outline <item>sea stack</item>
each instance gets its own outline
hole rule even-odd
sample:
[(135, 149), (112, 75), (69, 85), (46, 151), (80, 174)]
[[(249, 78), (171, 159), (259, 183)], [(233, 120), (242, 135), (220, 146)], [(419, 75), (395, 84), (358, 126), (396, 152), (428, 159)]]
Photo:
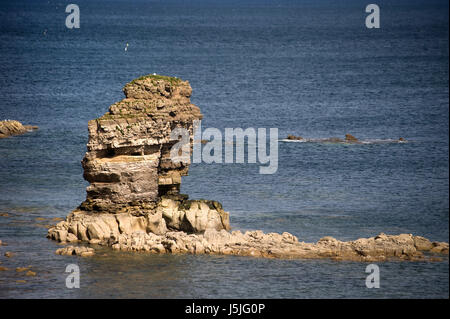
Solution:
[[(171, 133), (177, 128), (183, 128), (190, 134), (189, 143), (192, 148), (194, 121), (203, 118), (199, 108), (190, 103), (191, 88), (188, 82), (177, 78), (155, 75), (140, 77), (124, 86), (125, 99), (110, 106), (109, 111), (101, 117), (88, 123), (89, 137), (86, 154), (82, 162), (84, 177), (89, 183), (86, 200), (65, 219), (48, 230), (48, 237), (63, 243), (82, 242), (107, 246), (117, 250), (145, 251), (152, 253), (173, 253), (214, 254), (277, 258), (330, 258), (338, 260), (381, 261), (393, 258), (404, 260), (426, 260), (423, 250), (433, 254), (448, 254), (448, 243), (432, 242), (425, 238), (409, 234), (391, 235), (381, 234), (375, 237), (358, 239), (354, 241), (343, 242), (331, 237), (324, 237), (316, 243), (300, 242), (297, 237), (289, 233), (264, 233), (260, 230), (243, 232), (237, 231), (230, 232), (229, 215), (218, 202), (209, 200), (188, 200), (188, 196), (180, 194), (181, 177), (188, 174), (189, 163), (176, 163), (171, 160), (170, 151), (178, 139), (171, 139)], [(94, 256), (94, 249), (70, 246), (56, 251), (58, 255)]]
[(5, 121), (0, 121), (0, 138), (5, 138), (10, 136), (19, 135), (23, 134), (30, 131), (36, 130), (39, 128), (36, 126), (28, 125), (24, 125), (20, 122), (15, 120), (3, 120)]
[(89, 139), (87, 145), (87, 152), (82, 162), (84, 177), (89, 183), (86, 200), (68, 216), (66, 223), (68, 227), (62, 231), (59, 226), (49, 230), (49, 237), (61, 241), (73, 241), (77, 240), (94, 241), (106, 239), (113, 235), (138, 231), (162, 234), (169, 230), (185, 231), (191, 233), (202, 232), (208, 228), (229, 230), (229, 216), (218, 202), (205, 200), (188, 200), (188, 196), (180, 194), (181, 177), (188, 174), (188, 163), (174, 163), (170, 158), (171, 147), (179, 140), (171, 140), (171, 131), (178, 127), (189, 130), (191, 144), (193, 135), (193, 122), (202, 118), (201, 110), (190, 102), (192, 90), (188, 82), (174, 77), (148, 75), (134, 80), (123, 87), (125, 98), (109, 107), (109, 111), (97, 119), (88, 122)]

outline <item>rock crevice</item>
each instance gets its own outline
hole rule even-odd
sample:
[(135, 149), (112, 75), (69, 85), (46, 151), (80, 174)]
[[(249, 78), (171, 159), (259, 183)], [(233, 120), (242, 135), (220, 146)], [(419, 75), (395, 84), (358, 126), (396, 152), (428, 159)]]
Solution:
[(188, 82), (177, 78), (155, 75), (149, 75), (134, 80), (123, 87), (125, 98), (109, 107), (109, 111), (97, 119), (88, 122), (89, 139), (87, 145), (87, 151), (82, 161), (84, 172), (83, 177), (90, 183), (86, 190), (86, 200), (68, 216), (67, 220), (48, 230), (49, 237), (61, 241), (97, 241), (119, 234), (130, 234), (135, 231), (151, 232), (157, 234), (163, 234), (167, 231), (183, 231), (191, 233), (203, 232), (208, 228), (229, 230), (229, 216), (218, 202), (202, 200), (189, 200), (187, 195), (180, 194), (181, 177), (188, 174), (189, 163), (173, 162), (170, 157), (171, 147), (179, 141), (171, 138), (173, 130), (177, 128), (186, 129), (190, 134), (190, 141), (192, 146), (194, 121), (202, 118), (201, 110), (190, 102), (192, 90)]
[[(261, 257), (292, 258), (332, 258), (340, 260), (384, 260), (390, 258), (409, 259), (424, 259), (423, 251), (448, 254), (448, 243), (433, 243), (422, 237), (405, 234), (394, 236), (381, 234), (375, 237), (348, 242), (343, 242), (331, 237), (324, 237), (316, 243), (299, 242), (296, 236), (288, 233), (279, 234), (254, 231), (243, 233), (236, 231), (230, 232), (229, 215), (218, 202), (209, 200), (189, 200), (187, 195), (180, 194), (181, 177), (188, 174), (189, 164), (180, 162), (174, 163), (170, 157), (171, 148), (178, 140), (171, 140), (171, 133), (177, 128), (183, 128), (190, 132), (190, 142), (192, 147), (194, 121), (203, 118), (199, 108), (189, 102), (192, 90), (188, 82), (177, 78), (154, 75), (140, 77), (124, 86), (125, 99), (111, 105), (106, 114), (88, 123), (89, 137), (86, 153), (82, 161), (84, 177), (90, 184), (87, 188), (86, 200), (65, 219), (48, 230), (48, 237), (63, 243), (81, 242), (109, 246), (117, 250), (130, 250), (160, 253), (222, 254)], [(56, 252), (60, 254), (91, 256), (94, 251), (69, 247)], [(351, 136), (346, 136), (346, 140), (358, 141)]]

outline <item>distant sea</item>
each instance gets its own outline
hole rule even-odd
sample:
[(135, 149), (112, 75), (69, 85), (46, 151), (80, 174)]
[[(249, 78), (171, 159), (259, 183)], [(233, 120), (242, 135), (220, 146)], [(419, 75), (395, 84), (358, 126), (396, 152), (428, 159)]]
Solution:
[[(279, 161), (277, 174), (260, 175), (256, 164), (193, 164), (182, 182), (182, 191), (191, 197), (219, 200), (230, 214), (232, 229), (260, 229), (266, 232), (290, 232), (306, 243), (328, 235), (344, 241), (373, 236), (381, 232), (389, 234), (410, 233), (438, 241), (449, 241), (449, 86), (448, 1), (376, 1), (381, 10), (381, 29), (366, 29), (365, 22), (367, 1), (205, 0), (125, 1), (76, 1), (80, 8), (80, 29), (66, 29), (65, 1), (0, 1), (0, 120), (11, 119), (40, 126), (37, 132), (0, 140), (0, 212), (9, 213), (8, 217), (0, 217), (0, 239), (9, 245), (0, 247), (0, 265), (13, 270), (0, 272), (0, 298), (7, 298), (356, 298), (449, 298), (449, 273), (448, 256), (439, 262), (380, 262), (380, 289), (369, 289), (365, 287), (366, 263), (319, 260), (273, 260), (242, 257), (152, 255), (101, 250), (92, 258), (64, 257), (53, 254), (60, 245), (47, 239), (45, 226), (55, 217), (63, 218), (85, 199), (85, 183), (80, 162), (86, 150), (87, 122), (105, 113), (111, 104), (123, 98), (122, 87), (132, 79), (150, 73), (176, 76), (189, 81), (193, 89), (192, 102), (202, 109), (204, 128), (278, 128), (280, 139), (292, 134), (310, 138), (343, 137), (347, 132), (361, 139), (408, 139), (408, 143), (349, 145), (313, 143), (279, 143)], [(81, 289), (67, 289), (65, 267), (72, 263), (78, 264), (81, 271)], [(36, 277), (26, 277), (13, 268), (30, 265)], [(5, 251), (16, 252), (12, 258), (3, 257)]]

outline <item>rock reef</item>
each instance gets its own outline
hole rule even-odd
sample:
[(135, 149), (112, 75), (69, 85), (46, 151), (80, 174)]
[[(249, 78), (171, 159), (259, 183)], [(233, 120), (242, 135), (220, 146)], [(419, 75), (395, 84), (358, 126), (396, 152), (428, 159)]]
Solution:
[(57, 226), (49, 230), (49, 237), (59, 241), (86, 241), (99, 240), (121, 233), (130, 233), (137, 230), (162, 234), (170, 230), (197, 233), (209, 228), (229, 230), (229, 214), (223, 210), (219, 202), (204, 200), (189, 200), (187, 195), (180, 194), (181, 177), (188, 174), (189, 163), (171, 161), (170, 152), (173, 145), (180, 140), (171, 138), (172, 131), (177, 128), (183, 128), (190, 132), (190, 142), (192, 147), (193, 133), (193, 121), (202, 119), (202, 115), (198, 107), (189, 102), (192, 90), (188, 82), (177, 78), (155, 75), (149, 75), (134, 80), (123, 87), (125, 98), (109, 107), (109, 111), (97, 119), (88, 122), (89, 139), (87, 145), (87, 151), (82, 161), (84, 172), (83, 176), (89, 183), (86, 200), (68, 216), (66, 231)]
[[(188, 82), (177, 78), (154, 75), (148, 75), (132, 81), (123, 88), (126, 98), (110, 106), (109, 111), (101, 117), (88, 122), (89, 136), (86, 153), (82, 161), (84, 177), (90, 184), (87, 188), (86, 200), (63, 220), (48, 230), (48, 237), (62, 243), (83, 243), (108, 246), (116, 250), (144, 251), (158, 253), (216, 254), (280, 258), (331, 258), (339, 260), (355, 260), (364, 261), (394, 258), (406, 260), (420, 260), (425, 258), (423, 251), (448, 254), (448, 243), (431, 242), (422, 237), (405, 234), (394, 236), (382, 234), (375, 237), (345, 242), (326, 236), (315, 243), (303, 243), (291, 234), (264, 233), (260, 231), (230, 231), (229, 216), (220, 203), (210, 200), (189, 200), (187, 195), (180, 194), (181, 177), (188, 174), (189, 163), (171, 161), (170, 150), (179, 139), (171, 139), (171, 133), (177, 128), (184, 128), (190, 132), (190, 146), (193, 146), (193, 121), (203, 118), (199, 108), (189, 102), (192, 90)], [(95, 251), (91, 248), (70, 246), (56, 250), (57, 254), (91, 256)], [(348, 135), (345, 140), (354, 141), (354, 137)]]
[(3, 120), (5, 121), (0, 121), (0, 138), (5, 138), (10, 136), (19, 135), (23, 134), (30, 131), (36, 130), (39, 128), (36, 126), (28, 125), (24, 125), (18, 121), (12, 120)]
[(403, 138), (401, 137), (398, 139), (387, 139), (365, 140), (361, 140), (352, 135), (347, 133), (344, 139), (336, 137), (322, 138), (305, 138), (301, 136), (297, 136), (290, 134), (282, 141), (294, 141), (298, 142), (321, 143), (325, 143), (346, 144), (372, 144), (395, 143), (404, 143), (408, 142)]

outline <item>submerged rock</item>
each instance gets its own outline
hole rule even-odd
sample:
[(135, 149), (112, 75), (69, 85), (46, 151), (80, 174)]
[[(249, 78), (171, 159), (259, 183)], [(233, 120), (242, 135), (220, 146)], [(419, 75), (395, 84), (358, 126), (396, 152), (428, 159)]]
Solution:
[(48, 230), (48, 237), (61, 242), (72, 242), (81, 241), (95, 243), (119, 234), (130, 234), (136, 231), (141, 231), (162, 234), (172, 230), (194, 233), (202, 232), (209, 228), (230, 230), (229, 216), (218, 202), (205, 200), (188, 200), (188, 196), (180, 194), (181, 177), (188, 174), (189, 162), (172, 162), (170, 153), (173, 145), (180, 140), (173, 139), (172, 132), (178, 128), (184, 128), (190, 133), (189, 142), (192, 148), (194, 120), (201, 120), (202, 115), (198, 107), (189, 102), (192, 90), (188, 82), (177, 78), (154, 75), (149, 75), (132, 81), (124, 86), (125, 99), (110, 106), (109, 111), (101, 117), (88, 123), (89, 135), (86, 154), (82, 162), (84, 177), (90, 184), (87, 188), (86, 200), (64, 220)]
[(292, 135), (288, 135), (287, 138), (289, 140), (303, 140), (303, 137), (299, 136)]
[(408, 141), (401, 137), (398, 139), (377, 139), (361, 140), (350, 134), (346, 134), (344, 139), (336, 137), (322, 138), (306, 138), (299, 136), (292, 135), (288, 135), (286, 139), (280, 141), (288, 142), (295, 141), (313, 143), (321, 143), (344, 144), (375, 144), (398, 143), (405, 143)]
[(20, 135), (30, 131), (36, 130), (39, 128), (36, 126), (28, 125), (24, 125), (18, 121), (12, 120), (3, 120), (5, 121), (0, 121), (0, 138), (4, 138), (15, 135)]
[[(115, 235), (100, 241), (99, 244), (111, 247), (115, 250), (130, 251), (143, 251), (151, 253), (196, 254), (231, 255), (272, 258), (295, 259), (313, 259), (328, 258), (336, 260), (366, 261), (384, 261), (392, 259), (416, 261), (433, 259), (422, 253), (434, 251), (423, 247), (417, 248), (415, 244), (417, 237), (410, 234), (390, 235), (381, 234), (375, 237), (365, 238), (344, 242), (331, 237), (324, 237), (316, 243), (299, 242), (298, 238), (289, 233), (278, 234), (274, 233), (264, 233), (260, 231), (248, 231), (244, 233), (237, 231), (230, 232), (223, 230), (219, 231), (212, 229), (208, 229), (202, 234), (190, 234), (180, 231), (170, 231), (162, 235), (140, 231)], [(448, 254), (448, 244), (443, 243), (441, 247), (440, 254)], [(68, 255), (75, 254), (72, 247), (63, 253)]]

